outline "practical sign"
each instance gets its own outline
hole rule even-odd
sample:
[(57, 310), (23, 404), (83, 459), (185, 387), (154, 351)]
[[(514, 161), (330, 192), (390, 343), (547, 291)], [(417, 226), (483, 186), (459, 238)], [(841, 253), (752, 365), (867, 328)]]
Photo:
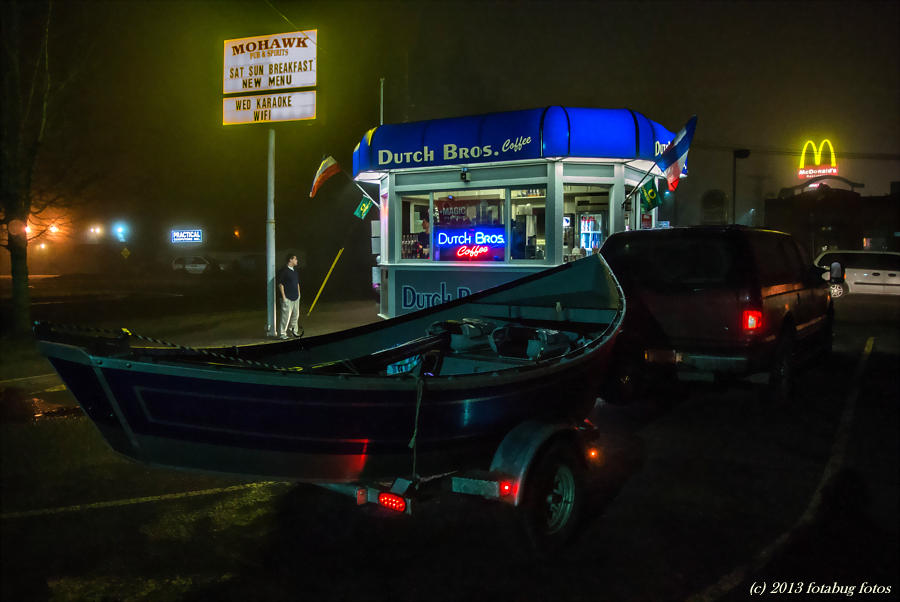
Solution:
[(171, 242), (174, 243), (202, 243), (202, 229), (194, 229), (192, 230), (172, 230), (171, 235), (172, 235)]
[[(801, 152), (798, 174), (799, 178), (810, 178), (838, 174), (838, 168), (835, 154), (833, 146), (829, 139), (823, 139), (818, 146), (811, 140), (806, 141)], [(830, 162), (823, 165), (822, 156), (826, 143), (830, 154)], [(812, 148), (812, 158), (815, 163), (811, 166), (807, 166), (807, 149)]]
[(441, 261), (504, 261), (506, 241), (505, 236), (505, 227), (500, 227), (486, 227), (466, 228), (436, 229), (434, 234), (436, 247), (436, 260)]
[(223, 98), (223, 125), (258, 123), (314, 119), (316, 115), (316, 91), (311, 91), (294, 92), (251, 96), (229, 97)]
[(317, 30), (309, 30), (295, 32), (228, 40), (224, 41), (224, 71), (223, 94), (246, 93), (312, 87), (317, 86), (316, 73)]

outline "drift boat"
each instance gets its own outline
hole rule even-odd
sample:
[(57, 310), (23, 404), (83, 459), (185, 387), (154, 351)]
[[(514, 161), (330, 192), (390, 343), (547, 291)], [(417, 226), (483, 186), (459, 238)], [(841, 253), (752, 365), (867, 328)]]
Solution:
[(618, 284), (598, 254), (453, 301), (377, 323), (321, 336), (241, 346), (196, 349), (145, 344), (148, 339), (123, 331), (95, 332), (39, 322), (34, 325), (40, 348), (113, 450), (147, 464), (253, 477), (324, 483), (343, 483), (392, 478), (400, 474), (427, 475), (481, 467), (505, 435), (524, 420), (581, 421), (588, 415), (608, 367), (613, 343), (622, 321), (626, 304)]

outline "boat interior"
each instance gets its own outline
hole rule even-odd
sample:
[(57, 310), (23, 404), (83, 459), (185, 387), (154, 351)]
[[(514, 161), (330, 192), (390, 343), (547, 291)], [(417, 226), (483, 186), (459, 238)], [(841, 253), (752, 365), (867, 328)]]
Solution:
[(242, 369), (272, 369), (307, 374), (337, 374), (393, 377), (407, 375), (449, 376), (473, 374), (533, 366), (577, 356), (596, 347), (618, 327), (624, 307), (620, 290), (603, 265), (578, 262), (581, 271), (564, 271), (574, 264), (548, 271), (556, 278), (536, 277), (392, 319), (321, 336), (241, 346), (201, 349), (144, 345), (130, 336), (106, 337), (72, 335), (63, 340), (52, 335), (52, 326), (36, 331), (40, 338), (86, 347), (90, 354), (161, 364), (214, 366)]

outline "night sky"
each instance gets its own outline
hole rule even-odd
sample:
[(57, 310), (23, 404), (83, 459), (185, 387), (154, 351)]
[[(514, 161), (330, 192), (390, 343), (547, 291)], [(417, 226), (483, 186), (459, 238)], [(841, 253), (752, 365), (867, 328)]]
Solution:
[(887, 194), (891, 180), (900, 180), (900, 55), (897, 38), (900, 4), (887, 2), (666, 3), (544, 2), (270, 2), (71, 2), (54, 4), (50, 51), (55, 81), (70, 80), (57, 98), (51, 132), (42, 160), (39, 181), (71, 192), (86, 202), (76, 215), (84, 220), (126, 218), (148, 234), (180, 225), (227, 231), (239, 226), (248, 243), (264, 246), (267, 125), (222, 126), (222, 52), (225, 39), (316, 28), (319, 36), (317, 121), (276, 124), (276, 208), (278, 247), (321, 247), (329, 257), (347, 221), (333, 219), (333, 210), (307, 198), (311, 180), (323, 155), (332, 154), (349, 172), (353, 148), (366, 130), (378, 124), (379, 77), (385, 77), (385, 121), (391, 123), (556, 105), (607, 108), (630, 107), (676, 132), (693, 113), (699, 118), (688, 178), (678, 191), (685, 221), (691, 222), (691, 206), (709, 189), (731, 190), (731, 148), (746, 147), (753, 153), (738, 166), (738, 214), (761, 205), (764, 197), (796, 183), (797, 154), (806, 138), (833, 140), (842, 176), (867, 184), (863, 194)]

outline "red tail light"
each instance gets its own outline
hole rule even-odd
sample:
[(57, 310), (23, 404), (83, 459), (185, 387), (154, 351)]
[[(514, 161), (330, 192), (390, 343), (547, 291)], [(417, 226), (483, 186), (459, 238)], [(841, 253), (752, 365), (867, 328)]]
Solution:
[(499, 486), (499, 493), (501, 497), (509, 496), (515, 493), (515, 487), (513, 482), (509, 481), (500, 481)]
[(385, 507), (398, 512), (404, 512), (406, 509), (406, 502), (403, 497), (393, 493), (383, 492), (378, 495), (378, 500), (379, 504)]
[(753, 332), (759, 330), (762, 326), (762, 312), (757, 310), (744, 310), (742, 316), (741, 325), (742, 323), (742, 330), (746, 332)]

